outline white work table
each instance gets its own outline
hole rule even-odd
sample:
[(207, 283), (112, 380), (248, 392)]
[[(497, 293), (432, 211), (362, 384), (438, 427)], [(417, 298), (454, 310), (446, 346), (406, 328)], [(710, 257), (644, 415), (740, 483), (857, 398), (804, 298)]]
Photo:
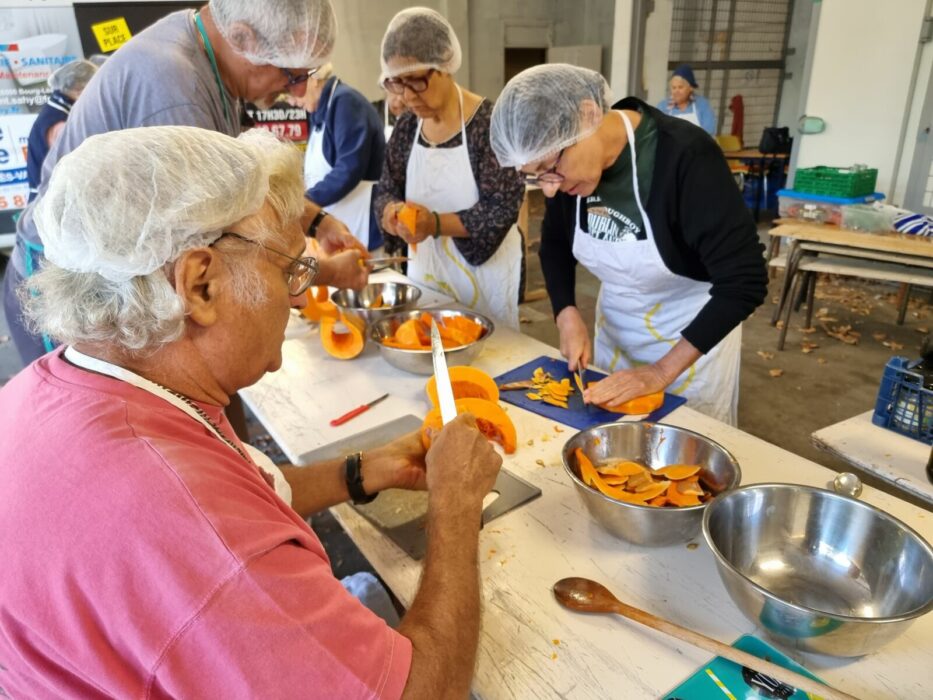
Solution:
[[(743, 616), (722, 586), (713, 558), (700, 534), (694, 544), (657, 548), (636, 547), (606, 534), (590, 517), (561, 466), (560, 447), (576, 430), (504, 403), (519, 435), (517, 452), (504, 458), (504, 467), (542, 489), (541, 497), (489, 523), (480, 535), (483, 618), (473, 691), (479, 698), (656, 698), (673, 688), (710, 657), (708, 653), (618, 617), (576, 614), (559, 607), (550, 591), (554, 581), (567, 576), (584, 576), (602, 582), (627, 602), (730, 644), (743, 633), (754, 633), (789, 654), (835, 687), (862, 698), (929, 698), (933, 692), (933, 614), (920, 619), (901, 636), (875, 654), (853, 660), (801, 654), (777, 645)], [(429, 407), (424, 391), (425, 377), (407, 374), (388, 365), (371, 343), (360, 357), (346, 362), (325, 355), (316, 329), (295, 318), (283, 348), (283, 368), (240, 393), (292, 461), (308, 451), (407, 414), (424, 415)], [(729, 448), (742, 467), (744, 484), (774, 481), (826, 486), (835, 472), (682, 406), (664, 421), (696, 431)], [(332, 509), (345, 529), (403, 605), (410, 605), (417, 590), (421, 566), (347, 504)], [(473, 365), (495, 376), (544, 354), (559, 356), (555, 349), (508, 329), (497, 329)], [(901, 519), (929, 541), (933, 539), (933, 515), (883, 492), (867, 487), (861, 498)], [(391, 397), (338, 429), (328, 427), (327, 420), (387, 391)]]
[(811, 440), (815, 446), (839, 457), (853, 465), (886, 481), (908, 493), (933, 505), (933, 486), (926, 476), (925, 470), (931, 451), (931, 446), (872, 423), (872, 410), (811, 433)]

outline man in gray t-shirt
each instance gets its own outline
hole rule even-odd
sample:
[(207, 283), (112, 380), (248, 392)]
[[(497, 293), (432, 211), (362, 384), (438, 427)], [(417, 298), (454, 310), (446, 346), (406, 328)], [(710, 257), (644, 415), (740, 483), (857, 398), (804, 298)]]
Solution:
[[(169, 14), (133, 38), (105, 62), (76, 104), (62, 134), (46, 158), (37, 197), (23, 212), (17, 224), (17, 242), (4, 279), (4, 306), (15, 344), (25, 365), (51, 349), (51, 341), (31, 334), (24, 326), (15, 290), (42, 262), (41, 238), (33, 218), (34, 208), (47, 189), (49, 177), (56, 163), (90, 136), (114, 130), (161, 125), (197, 126), (234, 136), (240, 133), (241, 101), (264, 101), (284, 91), (302, 97), (310, 73), (329, 58), (337, 31), (330, 0), (279, 0), (275, 3), (244, 2), (240, 0), (213, 0), (198, 12), (185, 10)], [(319, 283), (360, 289), (366, 282), (366, 269), (359, 264), (359, 252), (345, 249), (358, 243), (339, 221), (324, 215), (318, 206), (308, 203), (305, 227), (318, 237), (325, 251), (339, 253), (320, 262)]]

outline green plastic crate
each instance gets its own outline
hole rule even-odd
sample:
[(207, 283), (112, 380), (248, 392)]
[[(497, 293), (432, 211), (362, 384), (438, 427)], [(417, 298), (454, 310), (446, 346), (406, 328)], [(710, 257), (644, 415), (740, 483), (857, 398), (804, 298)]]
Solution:
[(794, 179), (794, 190), (806, 193), (848, 198), (874, 194), (877, 178), (877, 168), (856, 170), (848, 168), (841, 168), (821, 166), (811, 168), (797, 169)]

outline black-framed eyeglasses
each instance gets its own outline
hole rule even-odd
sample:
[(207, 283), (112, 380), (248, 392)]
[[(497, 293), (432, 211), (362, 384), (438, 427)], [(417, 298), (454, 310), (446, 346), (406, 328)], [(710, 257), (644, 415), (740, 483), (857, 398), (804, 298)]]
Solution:
[(293, 73), (289, 70), (284, 68), (280, 68), (281, 72), (287, 79), (286, 88), (301, 84), (306, 82), (320, 70), (320, 67), (310, 69), (305, 72)]
[(386, 78), (382, 83), (382, 87), (388, 92), (395, 94), (403, 94), (406, 88), (415, 93), (423, 93), (428, 87), (431, 76), (438, 71), (430, 68), (424, 76), (409, 78)]
[(301, 296), (313, 283), (319, 268), (318, 260), (313, 257), (295, 257), (253, 239), (231, 231), (224, 231), (221, 236), (209, 245), (213, 246), (225, 237), (231, 237), (260, 247), (268, 251), (289, 259), (291, 263), (285, 270), (288, 281), (288, 291), (290, 296)]
[(554, 163), (550, 168), (540, 173), (535, 174), (523, 173), (524, 181), (526, 185), (554, 184), (560, 184), (565, 180), (565, 176), (557, 171), (562, 157), (566, 148), (560, 150)]

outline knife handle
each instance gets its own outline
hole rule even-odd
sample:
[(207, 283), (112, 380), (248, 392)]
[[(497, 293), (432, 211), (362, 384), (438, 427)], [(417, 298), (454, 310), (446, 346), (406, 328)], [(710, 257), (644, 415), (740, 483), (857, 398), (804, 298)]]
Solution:
[(364, 412), (369, 408), (369, 405), (363, 404), (341, 416), (330, 421), (330, 426), (335, 427), (341, 425)]

